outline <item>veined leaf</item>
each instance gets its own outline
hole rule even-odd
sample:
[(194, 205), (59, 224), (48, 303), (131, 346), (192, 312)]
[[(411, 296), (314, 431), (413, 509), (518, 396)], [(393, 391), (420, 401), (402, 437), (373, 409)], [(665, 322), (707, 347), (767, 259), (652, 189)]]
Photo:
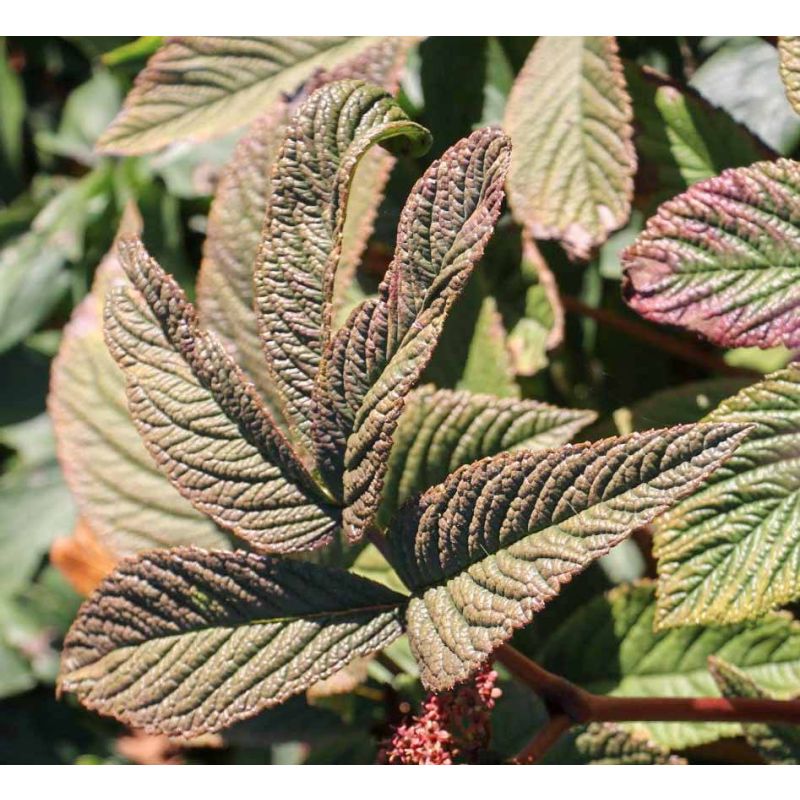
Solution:
[(66, 480), (88, 525), (112, 553), (119, 556), (150, 548), (188, 544), (212, 547), (226, 547), (228, 539), (211, 521), (192, 507), (159, 471), (141, 440), (126, 404), (124, 376), (110, 355), (103, 339), (102, 314), (104, 299), (109, 289), (125, 281), (116, 254), (111, 252), (97, 270), (93, 290), (76, 308), (64, 331), (58, 355), (53, 364), (48, 406), (54, 422), (60, 463)]
[(780, 72), (788, 99), (795, 111), (800, 112), (800, 37), (778, 37), (778, 45)]
[(636, 157), (633, 145), (632, 112), (614, 37), (540, 37), (516, 80), (506, 108), (505, 126), (515, 148), (508, 180), (509, 201), (516, 219), (536, 238), (558, 238), (573, 257), (587, 258), (594, 247), (603, 243), (610, 232), (624, 225), (630, 213)]
[(406, 611), (410, 643), (421, 666), (422, 682), (438, 692), (469, 676), (517, 628), (524, 626), (559, 592), (561, 586), (676, 501), (692, 492), (733, 452), (747, 431), (746, 425), (687, 425), (548, 450), (497, 455), (464, 467), (404, 507), (391, 527), (392, 564), (414, 594)]
[(755, 161), (776, 157), (774, 152), (726, 111), (713, 105), (694, 90), (680, 88), (655, 70), (626, 63), (625, 73), (633, 104), (636, 122), (635, 142), (640, 164), (637, 180), (637, 194), (644, 194), (651, 208), (681, 192), (696, 182), (714, 177), (727, 168), (751, 165)]
[[(800, 761), (800, 727), (793, 725), (763, 724), (749, 723), (743, 725), (746, 740), (770, 764), (797, 765)], [(709, 670), (723, 696), (731, 698), (741, 697), (758, 699), (763, 698), (777, 699), (771, 694), (762, 689), (748, 674), (720, 658), (711, 656), (708, 661)]]
[(132, 155), (156, 150), (180, 138), (204, 139), (219, 135), (250, 122), (269, 108), (284, 93), (291, 93), (319, 69), (328, 69), (355, 57), (378, 41), (375, 37), (174, 37), (154, 55), (140, 74), (120, 113), (97, 143), (102, 152)]
[[(220, 182), (210, 211), (203, 261), (198, 279), (198, 310), (202, 322), (217, 333), (232, 350), (239, 364), (254, 382), (272, 410), (279, 410), (274, 384), (265, 373), (264, 361), (253, 304), (253, 270), (259, 247), (270, 188), (270, 174), (280, 146), (285, 138), (292, 105), (280, 100), (271, 110), (257, 120), (239, 144)], [(343, 286), (351, 279), (372, 228), (372, 223), (394, 160), (390, 153), (382, 148), (372, 148), (363, 158), (350, 187), (336, 286)], [(382, 40), (333, 71), (316, 76), (311, 83), (318, 85), (344, 79), (363, 79), (395, 93), (409, 40), (390, 37)]]
[(532, 400), (505, 399), (463, 391), (437, 390), (430, 385), (410, 393), (393, 439), (380, 514), (378, 520), (381, 525), (387, 525), (395, 511), (409, 498), (442, 481), (457, 468), (491, 455), (510, 450), (551, 448), (568, 442), (581, 429), (596, 418), (595, 412), (560, 408)]
[(704, 418), (705, 422), (752, 424), (754, 429), (730, 461), (708, 480), (707, 485), (662, 516), (654, 525), (654, 553), (658, 560), (658, 584), (657, 625), (666, 627), (689, 624), (719, 624), (751, 619), (800, 597), (800, 366), (790, 366), (739, 392)]
[(320, 424), (315, 430), (322, 469), (337, 478), (344, 464), (345, 529), (350, 539), (359, 539), (378, 511), (392, 438), (407, 395), (418, 382), (436, 346), (447, 315), (482, 254), (500, 210), (509, 155), (509, 141), (497, 128), (484, 128), (450, 148), (441, 159), (433, 163), (413, 189), (401, 216), (395, 255), (380, 288), (380, 297), (361, 303), (333, 339), (320, 372), (317, 386)]
[[(536, 658), (542, 665), (591, 691), (618, 696), (673, 697), (719, 695), (707, 664), (709, 656), (717, 656), (735, 665), (767, 689), (783, 699), (795, 693), (800, 683), (800, 624), (784, 613), (770, 614), (751, 624), (737, 624), (717, 627), (693, 626), (654, 633), (655, 593), (654, 584), (644, 582), (614, 589), (577, 609), (549, 639)], [(741, 726), (734, 723), (675, 723), (641, 722), (660, 745), (675, 749), (695, 746), (741, 733)]]
[(106, 337), (112, 354), (125, 373), (127, 395), (131, 413), (148, 450), (171, 481), (197, 509), (259, 548), (273, 553), (318, 547), (329, 541), (338, 528), (338, 511), (328, 505), (267, 411), (254, 388), (227, 353), (219, 339), (200, 328), (195, 310), (175, 281), (150, 258), (137, 238), (123, 238), (119, 245), (120, 260), (134, 288), (120, 287), (110, 297), (106, 306)]
[(354, 659), (382, 648), (402, 633), (399, 610), (404, 598), (382, 586), (350, 574), (292, 560), (280, 560), (248, 553), (179, 548), (168, 551), (157, 551), (123, 562), (82, 608), (65, 642), (58, 689), (75, 693), (84, 705), (118, 718), (136, 728), (186, 737), (217, 731), (283, 701), (336, 672)]
[(573, 728), (547, 753), (542, 763), (549, 764), (579, 764), (678, 765), (687, 763), (685, 759), (670, 754), (668, 750), (650, 739), (647, 733), (640, 729), (627, 729), (613, 723), (592, 723)]
[(695, 184), (685, 193), (662, 205), (633, 245), (623, 253), (623, 292), (629, 305), (652, 321), (686, 327), (704, 335), (714, 343), (728, 347), (800, 346), (800, 327), (797, 323), (800, 300), (800, 193), (800, 164), (786, 159), (725, 171), (721, 176)]
[(254, 282), (259, 328), (269, 376), (279, 394), (283, 413), (303, 449), (312, 454), (313, 391), (323, 349), (329, 334), (333, 283), (341, 249), (348, 193), (357, 163), (372, 145), (382, 142), (384, 146), (425, 152), (431, 141), (427, 131), (409, 120), (395, 100), (386, 91), (359, 81), (344, 81), (323, 86), (304, 103), (288, 126), (274, 166), (266, 222), (255, 269)]

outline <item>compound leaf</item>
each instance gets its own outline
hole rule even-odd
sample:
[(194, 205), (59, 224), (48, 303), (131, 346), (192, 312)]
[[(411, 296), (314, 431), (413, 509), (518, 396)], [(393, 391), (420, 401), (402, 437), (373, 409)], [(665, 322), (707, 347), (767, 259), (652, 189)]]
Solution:
[[(800, 761), (800, 727), (793, 725), (746, 723), (743, 727), (746, 740), (769, 764), (797, 765)], [(709, 670), (723, 696), (731, 698), (741, 697), (757, 699), (761, 698), (778, 699), (764, 690), (746, 673), (720, 658), (712, 656), (708, 660)]]
[(593, 248), (603, 243), (610, 232), (624, 225), (630, 214), (636, 158), (633, 142), (632, 110), (614, 37), (540, 37), (515, 82), (506, 107), (505, 127), (512, 139), (514, 150), (508, 182), (509, 202), (519, 223), (527, 228), (534, 238), (559, 238), (568, 252), (576, 258), (587, 258)]
[[(653, 626), (655, 611), (655, 589), (650, 582), (617, 587), (578, 608), (549, 639), (537, 656), (538, 663), (594, 692), (618, 696), (666, 697), (720, 696), (706, 662), (710, 656), (718, 656), (735, 665), (781, 699), (795, 694), (800, 683), (800, 624), (784, 613), (770, 614), (753, 623), (714, 627), (694, 626), (655, 632)], [(641, 724), (659, 744), (672, 749), (691, 747), (711, 742), (723, 736), (736, 736), (742, 732), (738, 723), (673, 723), (649, 722)]]
[(800, 113), (800, 37), (778, 37), (779, 67), (787, 98), (796, 112)]
[(64, 331), (58, 355), (53, 364), (48, 406), (54, 423), (60, 461), (66, 480), (89, 527), (115, 555), (124, 555), (148, 548), (191, 544), (210, 547), (225, 547), (228, 539), (209, 519), (195, 509), (169, 482), (154, 464), (137, 431), (126, 403), (124, 376), (109, 353), (103, 339), (103, 303), (108, 289), (125, 281), (116, 254), (112, 252), (103, 261), (97, 271), (92, 291), (76, 308)]
[(726, 424), (718, 425), (685, 425), (544, 451), (505, 453), (463, 467), (402, 509), (391, 528), (392, 565), (413, 593), (407, 612), (408, 638), (420, 664), (423, 684), (439, 692), (466, 678), (517, 628), (524, 626), (559, 592), (562, 585), (682, 497), (693, 491), (733, 452), (747, 431), (746, 425)]
[(126, 99), (122, 110), (99, 140), (98, 147), (104, 153), (130, 155), (153, 151), (182, 138), (208, 139), (248, 123), (265, 111), (284, 93), (291, 93), (319, 69), (329, 69), (358, 55), (378, 41), (376, 37), (176, 37), (171, 39), (151, 58)]
[(382, 504), (378, 522), (387, 525), (395, 511), (409, 498), (442, 481), (452, 472), (463, 465), (497, 453), (524, 448), (528, 450), (550, 448), (566, 443), (583, 427), (591, 423), (597, 415), (592, 411), (564, 409), (533, 400), (501, 399), (493, 396), (462, 391), (437, 390), (432, 386), (425, 386), (410, 394), (393, 438)]
[(730, 623), (758, 617), (770, 610), (800, 597), (800, 366), (789, 366), (721, 403), (704, 421), (716, 423), (752, 424), (754, 429), (732, 458), (697, 493), (679, 503), (657, 521), (654, 527), (654, 553), (658, 560), (658, 597), (656, 621), (659, 626)]
[(394, 148), (422, 152), (431, 144), (428, 132), (410, 120), (387, 91), (360, 81), (343, 81), (323, 86), (304, 103), (289, 124), (274, 166), (266, 222), (254, 274), (255, 302), (268, 375), (280, 397), (282, 411), (303, 450), (314, 452), (310, 432), (313, 416), (313, 388), (330, 325), (332, 293), (336, 268), (340, 258), (349, 187), (359, 161), (372, 145), (381, 142)]
[(83, 704), (146, 731), (190, 737), (224, 728), (281, 702), (338, 671), (355, 658), (378, 650), (402, 634), (399, 610), (404, 598), (380, 585), (347, 573), (293, 560), (281, 560), (249, 553), (178, 548), (167, 551), (157, 551), (124, 561), (83, 606), (65, 642), (58, 689), (76, 693)]
[(118, 245), (120, 260), (134, 287), (121, 287), (111, 294), (106, 306), (106, 337), (111, 353), (124, 371), (129, 406), (137, 427), (151, 455), (172, 482), (197, 509), (258, 548), (274, 553), (319, 547), (329, 541), (338, 528), (338, 511), (327, 504), (274, 422), (254, 388), (232, 360), (220, 340), (200, 327), (195, 310), (175, 281), (160, 268), (136, 238), (123, 238)]
[(722, 175), (693, 185), (688, 191), (662, 205), (633, 245), (623, 253), (623, 292), (629, 305), (652, 321), (686, 327), (725, 347), (769, 347), (782, 344), (791, 347), (800, 346), (800, 328), (797, 324), (800, 290), (800, 164), (784, 159), (726, 171)]

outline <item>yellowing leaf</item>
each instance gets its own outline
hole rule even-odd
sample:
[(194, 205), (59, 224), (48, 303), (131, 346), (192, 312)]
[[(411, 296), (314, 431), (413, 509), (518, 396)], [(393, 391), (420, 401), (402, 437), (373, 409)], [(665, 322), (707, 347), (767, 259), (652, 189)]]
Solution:
[(780, 72), (788, 99), (795, 111), (800, 112), (800, 37), (778, 37), (778, 45)]
[(536, 238), (558, 238), (571, 256), (587, 259), (592, 249), (605, 241), (609, 233), (625, 224), (630, 214), (636, 158), (633, 145), (632, 112), (614, 37), (540, 37), (514, 84), (506, 109), (505, 127), (513, 142), (512, 162), (508, 180), (509, 201), (516, 219)]

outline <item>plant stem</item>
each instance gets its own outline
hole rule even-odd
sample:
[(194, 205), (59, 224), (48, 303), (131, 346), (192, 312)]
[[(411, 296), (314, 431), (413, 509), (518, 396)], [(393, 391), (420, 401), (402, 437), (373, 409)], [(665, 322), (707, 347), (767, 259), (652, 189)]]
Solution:
[(653, 721), (733, 722), (748, 723), (800, 724), (800, 700), (779, 700), (755, 698), (689, 697), (617, 697), (598, 695), (587, 691), (568, 680), (550, 672), (509, 645), (502, 645), (495, 653), (496, 660), (503, 664), (512, 674), (539, 694), (551, 715), (550, 721), (519, 754), (517, 761), (530, 764), (540, 758), (571, 725), (593, 722)]

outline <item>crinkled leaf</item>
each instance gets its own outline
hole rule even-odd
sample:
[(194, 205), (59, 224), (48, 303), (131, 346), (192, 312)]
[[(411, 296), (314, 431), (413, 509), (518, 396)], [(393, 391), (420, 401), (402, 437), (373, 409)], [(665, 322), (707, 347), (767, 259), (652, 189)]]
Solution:
[[(695, 626), (654, 633), (655, 589), (649, 582), (618, 588), (583, 605), (575, 611), (549, 639), (536, 658), (543, 666), (574, 681), (590, 691), (618, 696), (668, 697), (673, 696), (719, 696), (707, 665), (708, 656), (718, 656), (742, 669), (745, 673), (782, 698), (795, 693), (800, 685), (800, 624), (784, 614), (770, 614), (753, 623), (713, 627)], [(655, 740), (663, 746), (676, 749), (704, 744), (725, 736), (735, 736), (741, 732), (741, 725), (730, 723), (647, 722), (645, 726)]]
[(658, 560), (658, 600), (657, 623), (661, 626), (728, 623), (754, 618), (800, 597), (800, 366), (790, 366), (743, 390), (705, 417), (705, 422), (747, 424), (756, 426), (734, 456), (698, 492), (681, 502), (659, 519), (654, 527), (654, 553)]
[(320, 492), (277, 427), (254, 388), (232, 360), (220, 340), (200, 327), (195, 310), (179, 287), (146, 252), (137, 238), (123, 238), (119, 245), (120, 260), (133, 286), (115, 289), (106, 305), (106, 337), (110, 350), (125, 374), (128, 402), (134, 421), (151, 455), (170, 480), (197, 509), (262, 550), (280, 552), (318, 547), (329, 541), (338, 528), (338, 511), (321, 499)]
[(149, 61), (147, 67), (141, 72), (120, 113), (99, 141), (98, 146), (105, 153), (137, 154), (155, 150), (180, 138), (204, 139), (216, 136), (248, 123), (265, 111), (284, 93), (291, 93), (318, 69), (329, 69), (358, 55), (378, 41), (376, 37), (175, 37), (167, 42)]
[(358, 162), (372, 145), (383, 142), (394, 148), (423, 152), (431, 142), (428, 132), (410, 120), (388, 92), (359, 81), (341, 81), (321, 87), (300, 108), (288, 126), (274, 166), (263, 237), (255, 268), (254, 282), (257, 317), (269, 377), (280, 397), (282, 411), (302, 447), (309, 453), (314, 452), (310, 434), (313, 416), (313, 387), (329, 332), (333, 283), (341, 251), (348, 192)]
[(630, 213), (636, 157), (633, 145), (632, 112), (614, 37), (540, 37), (514, 84), (506, 109), (505, 126), (515, 146), (508, 181), (509, 201), (517, 220), (536, 238), (557, 238), (574, 257), (587, 258), (593, 247), (603, 243), (610, 232), (625, 224)]
[(625, 73), (633, 104), (636, 123), (635, 142), (640, 164), (636, 178), (638, 194), (647, 198), (647, 208), (653, 208), (661, 202), (679, 193), (698, 181), (713, 177), (727, 168), (749, 165), (756, 161), (774, 157), (774, 152), (726, 111), (713, 105), (696, 91), (681, 88), (653, 69), (626, 63)]
[[(278, 407), (273, 382), (266, 373), (253, 304), (253, 268), (258, 253), (270, 187), (270, 176), (279, 148), (285, 137), (291, 105), (280, 100), (272, 109), (257, 120), (239, 144), (219, 184), (209, 217), (203, 262), (198, 280), (198, 309), (202, 322), (220, 335), (228, 346), (232, 347), (238, 363), (255, 383), (273, 411)], [(343, 231), (337, 285), (346, 285), (355, 269), (372, 228), (372, 223), (394, 158), (383, 148), (373, 148), (364, 156), (351, 185)], [(400, 69), (410, 43), (404, 39), (386, 38), (332, 72), (315, 77), (315, 85), (348, 78), (361, 78), (393, 92), (397, 89)]]
[(189, 737), (218, 730), (282, 702), (336, 672), (355, 658), (377, 651), (402, 633), (399, 610), (403, 598), (382, 586), (344, 572), (330, 570), (307, 563), (237, 552), (181, 548), (155, 552), (123, 562), (82, 608), (65, 642), (59, 684), (60, 690), (74, 692), (84, 705), (118, 718), (139, 729)]
[(591, 723), (570, 729), (546, 755), (541, 763), (566, 765), (577, 764), (677, 765), (687, 763), (685, 759), (670, 754), (668, 750), (650, 739), (647, 733), (640, 729), (626, 729), (613, 723)]
[[(800, 726), (790, 725), (746, 723), (743, 727), (746, 740), (770, 764), (797, 765), (800, 761)], [(720, 658), (711, 656), (709, 660), (709, 669), (722, 695), (731, 698), (741, 697), (757, 699), (761, 698), (778, 699), (764, 690), (746, 673)]]
[(92, 292), (78, 305), (64, 330), (58, 356), (54, 359), (48, 404), (54, 423), (60, 460), (65, 478), (88, 525), (109, 551), (118, 556), (149, 548), (190, 544), (212, 547), (225, 547), (228, 539), (210, 520), (196, 510), (169, 482), (153, 462), (137, 431), (126, 403), (124, 375), (110, 355), (103, 339), (103, 304), (108, 289), (125, 281), (116, 254), (110, 253), (98, 269)]
[(436, 346), (448, 312), (467, 281), (492, 232), (503, 197), (503, 183), (509, 159), (509, 140), (496, 128), (484, 128), (450, 148), (441, 159), (433, 163), (412, 190), (400, 219), (395, 256), (380, 287), (380, 295), (359, 305), (330, 344), (318, 379), (317, 396), (321, 409), (315, 429), (321, 466), (334, 486), (343, 470), (346, 532), (351, 539), (359, 539), (378, 511), (392, 438), (408, 393), (418, 382)]
[(800, 113), (800, 37), (790, 36), (792, 37), (778, 37), (778, 46), (780, 73), (784, 86), (787, 98), (796, 112)]
[(715, 343), (727, 347), (800, 346), (800, 327), (797, 323), (800, 300), (800, 164), (786, 159), (725, 171), (721, 176), (693, 185), (688, 191), (662, 205), (633, 245), (623, 253), (623, 291), (628, 304), (644, 316), (656, 322), (685, 327), (702, 334)]
[(501, 452), (525, 448), (529, 450), (551, 448), (568, 442), (580, 429), (593, 421), (596, 415), (591, 411), (564, 409), (532, 400), (501, 399), (493, 396), (462, 391), (437, 390), (431, 386), (426, 386), (410, 394), (394, 435), (394, 441), (390, 455), (381, 510), (378, 520), (381, 525), (387, 525), (395, 511), (409, 498), (442, 481), (459, 467)]
[(524, 451), (494, 456), (462, 468), (402, 509), (391, 529), (392, 564), (413, 594), (407, 613), (408, 634), (413, 651), (420, 662), (423, 684), (440, 691), (467, 677), (500, 645), (558, 594), (563, 584), (678, 500), (696, 489), (735, 449), (747, 431), (746, 426), (732, 424), (680, 426), (543, 451)]

